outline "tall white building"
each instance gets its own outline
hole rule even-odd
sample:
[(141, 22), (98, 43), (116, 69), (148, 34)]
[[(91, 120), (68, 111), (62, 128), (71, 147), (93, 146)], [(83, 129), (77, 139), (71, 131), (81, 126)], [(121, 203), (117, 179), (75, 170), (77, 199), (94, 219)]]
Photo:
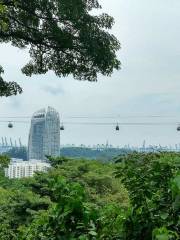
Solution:
[(50, 164), (39, 160), (36, 160), (24, 161), (20, 159), (12, 159), (8, 167), (9, 168), (5, 168), (5, 176), (11, 178), (18, 178), (31, 177), (33, 176), (35, 172), (45, 172), (50, 168)]
[(36, 159), (45, 160), (47, 155), (53, 156), (57, 156), (59, 155), (60, 145), (60, 122), (59, 113), (53, 108), (48, 106), (47, 113), (45, 109), (42, 109), (34, 113), (33, 118), (32, 116), (30, 131), (29, 135), (28, 150), (28, 159)]

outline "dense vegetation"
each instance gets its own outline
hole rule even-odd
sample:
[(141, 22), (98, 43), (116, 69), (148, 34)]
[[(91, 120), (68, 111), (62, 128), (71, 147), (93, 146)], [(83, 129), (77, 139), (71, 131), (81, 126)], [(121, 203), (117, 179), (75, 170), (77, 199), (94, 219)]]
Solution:
[(180, 239), (180, 153), (158, 153), (142, 154), (134, 153), (118, 159), (119, 165), (116, 171), (116, 176), (121, 179), (128, 191), (131, 203), (131, 210), (128, 217), (125, 221), (124, 229), (126, 233), (125, 239), (132, 240), (151, 240), (149, 239), (159, 240)]
[(116, 163), (106, 163), (90, 160), (76, 160), (64, 158), (49, 158), (53, 168), (46, 173), (37, 173), (33, 178), (16, 180), (12, 180), (6, 179), (3, 175), (2, 168), (8, 164), (8, 157), (0, 157), (1, 164), (0, 187), (0, 239), (5, 240), (35, 240), (57, 240), (61, 239), (70, 240), (76, 239), (87, 240), (95, 239), (100, 240), (147, 240), (151, 239), (156, 240), (178, 240), (180, 237), (180, 154), (174, 153), (167, 153), (145, 154), (134, 153), (123, 156), (117, 157)]

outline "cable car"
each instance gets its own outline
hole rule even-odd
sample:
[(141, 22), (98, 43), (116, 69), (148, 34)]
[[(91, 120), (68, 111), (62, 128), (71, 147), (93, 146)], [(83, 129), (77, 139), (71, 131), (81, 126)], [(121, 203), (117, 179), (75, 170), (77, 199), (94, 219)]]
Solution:
[(60, 126), (60, 130), (62, 131), (65, 130), (64, 126), (62, 126), (64, 125)]
[(177, 130), (178, 131), (180, 131), (180, 125), (178, 125)]
[(13, 128), (13, 125), (10, 121), (8, 124), (8, 128)]
[(118, 123), (116, 126), (116, 131), (119, 131), (120, 129)]

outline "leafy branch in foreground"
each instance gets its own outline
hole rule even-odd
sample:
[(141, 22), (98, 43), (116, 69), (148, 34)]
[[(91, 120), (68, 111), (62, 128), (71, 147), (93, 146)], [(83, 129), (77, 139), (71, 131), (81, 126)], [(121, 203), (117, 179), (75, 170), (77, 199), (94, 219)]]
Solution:
[(5, 43), (9, 42), (14, 46), (20, 48), (24, 48), (28, 47), (31, 60), (21, 71), (30, 77), (33, 74), (43, 74), (50, 70), (54, 71), (57, 76), (62, 77), (73, 75), (74, 79), (93, 81), (97, 81), (97, 74), (110, 75), (114, 69), (120, 69), (120, 62), (117, 58), (116, 53), (120, 48), (120, 44), (114, 35), (108, 32), (112, 27), (114, 23), (114, 19), (107, 14), (95, 15), (91, 15), (91, 10), (101, 8), (97, 0), (30, 0), (0, 0), (0, 42)]
[(11, 96), (12, 95), (17, 95), (18, 93), (22, 93), (22, 90), (20, 86), (15, 82), (7, 82), (3, 80), (2, 76), (1, 76), (4, 72), (3, 68), (0, 65), (0, 97), (4, 96), (7, 97)]

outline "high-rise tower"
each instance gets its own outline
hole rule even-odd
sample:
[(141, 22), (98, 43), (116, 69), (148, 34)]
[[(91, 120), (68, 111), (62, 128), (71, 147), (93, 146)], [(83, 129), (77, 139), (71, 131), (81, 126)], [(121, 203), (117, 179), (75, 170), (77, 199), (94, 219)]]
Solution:
[(42, 109), (34, 113), (33, 118), (32, 116), (30, 131), (29, 135), (28, 150), (28, 159), (37, 159), (44, 160), (46, 159), (46, 155), (54, 156), (58, 156), (59, 155), (60, 145), (60, 122), (59, 113), (53, 108), (48, 106), (47, 113), (45, 109)]

